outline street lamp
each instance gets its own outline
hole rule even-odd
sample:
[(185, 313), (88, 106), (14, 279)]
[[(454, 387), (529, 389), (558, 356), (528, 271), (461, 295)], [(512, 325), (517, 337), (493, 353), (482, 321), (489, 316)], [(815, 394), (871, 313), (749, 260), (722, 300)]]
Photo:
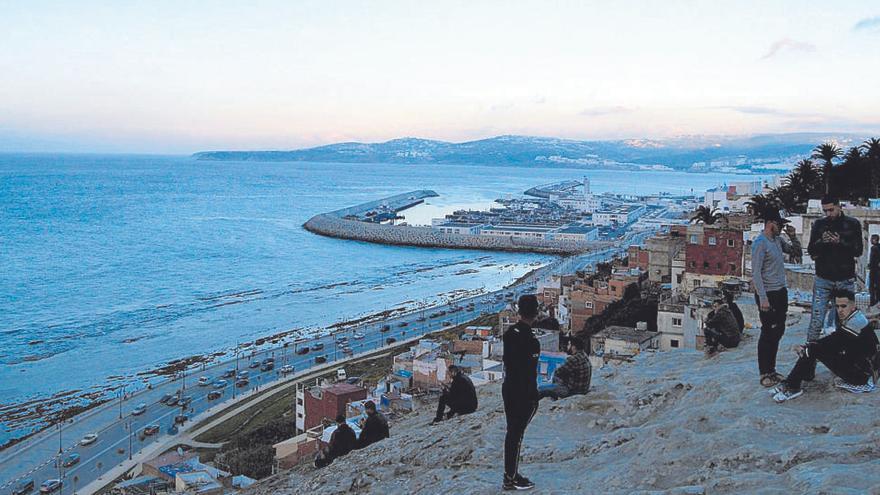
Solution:
[(129, 420), (129, 460), (132, 460), (132, 456), (133, 436), (133, 421)]
[(126, 387), (123, 385), (119, 393), (119, 412), (118, 419), (122, 419), (122, 405), (124, 397), (125, 389)]
[(58, 449), (59, 456), (61, 455), (63, 451), (62, 442), (62, 429), (63, 419), (58, 422), (58, 429), (59, 447), (59, 451)]

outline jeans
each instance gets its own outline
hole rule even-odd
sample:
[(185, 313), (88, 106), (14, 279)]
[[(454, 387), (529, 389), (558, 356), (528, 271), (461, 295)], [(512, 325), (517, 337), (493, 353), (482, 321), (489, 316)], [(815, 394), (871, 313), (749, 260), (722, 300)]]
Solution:
[[(807, 342), (814, 342), (820, 338), (822, 330), (828, 310), (828, 303), (833, 302), (831, 296), (832, 291), (836, 289), (845, 289), (850, 291), (854, 291), (855, 285), (855, 278), (838, 281), (832, 281), (818, 277), (815, 277), (814, 286), (812, 297), (812, 312), (807, 337)], [(832, 317), (836, 322), (836, 312), (833, 312)]]
[(538, 405), (537, 399), (502, 388), (502, 394), (504, 405), (507, 428), (504, 444), (504, 473), (508, 478), (512, 478), (518, 474), (518, 465), (522, 441), (526, 428), (536, 412)]
[(553, 383), (538, 386), (539, 400), (545, 398), (549, 397), (555, 400), (558, 399), (568, 397), (572, 395), (568, 387), (562, 384)]
[[(760, 311), (759, 316), (761, 324), (761, 333), (758, 343), (758, 359), (759, 371), (761, 375), (776, 372), (776, 360), (779, 342), (784, 334), (788, 304), (788, 295), (787, 288), (766, 292), (770, 307), (768, 311)], [(760, 305), (759, 295), (755, 295), (756, 302)]]

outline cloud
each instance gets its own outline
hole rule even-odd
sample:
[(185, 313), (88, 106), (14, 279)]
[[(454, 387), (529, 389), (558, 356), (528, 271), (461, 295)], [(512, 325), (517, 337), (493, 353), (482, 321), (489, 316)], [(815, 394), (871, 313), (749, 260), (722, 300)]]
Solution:
[(632, 111), (632, 109), (622, 106), (607, 106), (603, 107), (597, 107), (587, 108), (578, 113), (578, 115), (583, 116), (601, 116), (613, 114), (628, 113)]
[(865, 31), (880, 32), (880, 16), (874, 16), (876, 17), (867, 18), (863, 19), (856, 23), (853, 27), (853, 31)]
[(812, 52), (816, 51), (816, 46), (810, 43), (795, 40), (788, 38), (784, 38), (773, 43), (766, 54), (760, 58), (763, 60), (769, 59), (784, 51), (789, 51)]
[(740, 113), (762, 115), (780, 115), (787, 113), (780, 110), (768, 107), (752, 106), (726, 106), (724, 107), (718, 107), (725, 109), (735, 111)]

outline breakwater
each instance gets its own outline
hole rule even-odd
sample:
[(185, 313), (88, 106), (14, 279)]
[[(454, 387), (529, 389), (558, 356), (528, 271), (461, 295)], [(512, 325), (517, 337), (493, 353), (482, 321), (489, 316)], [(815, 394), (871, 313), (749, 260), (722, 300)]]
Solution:
[[(437, 197), (436, 192), (428, 190), (418, 190), (314, 216), (302, 226), (308, 231), (330, 237), (384, 244), (416, 246), (421, 247), (529, 252), (565, 255), (581, 253), (602, 247), (608, 243), (574, 241), (570, 240), (549, 240), (442, 233), (429, 227), (399, 226), (367, 222), (353, 219), (348, 217), (359, 216), (381, 205), (400, 211), (404, 206), (428, 197)], [(394, 205), (401, 205), (400, 210)]]

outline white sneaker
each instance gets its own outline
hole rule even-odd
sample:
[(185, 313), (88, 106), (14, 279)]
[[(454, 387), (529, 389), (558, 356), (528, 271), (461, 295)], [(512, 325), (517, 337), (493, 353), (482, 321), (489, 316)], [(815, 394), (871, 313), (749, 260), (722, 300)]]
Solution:
[(803, 395), (803, 389), (798, 389), (796, 390), (789, 388), (784, 382), (777, 386), (777, 392), (773, 396), (773, 400), (778, 403), (780, 403), (791, 400)]
[(851, 384), (839, 378), (835, 378), (834, 383), (835, 387), (845, 390), (852, 393), (869, 393), (874, 391), (876, 387), (872, 380), (869, 379), (867, 383), (862, 385), (857, 385)]

